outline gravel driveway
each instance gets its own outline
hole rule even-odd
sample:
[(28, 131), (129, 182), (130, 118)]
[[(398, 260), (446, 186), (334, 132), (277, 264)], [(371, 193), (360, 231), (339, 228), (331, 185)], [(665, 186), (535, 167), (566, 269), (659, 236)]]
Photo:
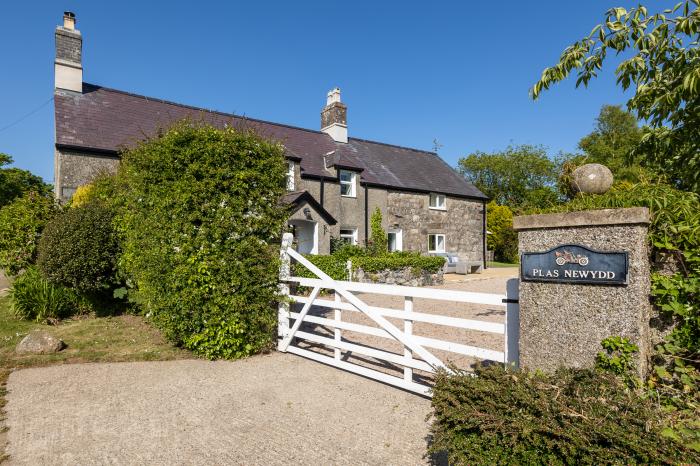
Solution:
[[(424, 457), (429, 427), (430, 402), (425, 398), (309, 360), (289, 354), (274, 353), (235, 362), (192, 360), (128, 363), (63, 365), (14, 371), (8, 380), (7, 415), (10, 464), (40, 465), (45, 464), (89, 465), (98, 464), (160, 465), (231, 464), (259, 465), (282, 464), (373, 464), (412, 465), (428, 463)], [(511, 272), (494, 270), (491, 274), (446, 284), (446, 288), (502, 293)]]
[(8, 433), (10, 464), (40, 465), (45, 464), (87, 465), (100, 464), (154, 465), (235, 464), (256, 465), (285, 464), (423, 464), (428, 430), (426, 419), (431, 407), (427, 399), (293, 355), (274, 353), (237, 362), (190, 360), (161, 362), (65, 365), (17, 371), (11, 374), (8, 384)]

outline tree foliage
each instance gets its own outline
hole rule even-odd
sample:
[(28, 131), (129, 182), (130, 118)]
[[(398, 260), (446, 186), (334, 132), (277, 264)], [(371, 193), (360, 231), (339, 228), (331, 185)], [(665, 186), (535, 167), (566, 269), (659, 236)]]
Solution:
[(209, 358), (234, 358), (246, 356), (271, 347), (276, 326), (276, 310), (278, 271), (278, 243), (287, 215), (279, 200), (285, 189), (286, 166), (281, 145), (264, 139), (252, 132), (182, 122), (159, 137), (145, 141), (124, 153), (116, 183), (106, 183), (107, 187), (119, 187), (117, 224), (122, 240), (121, 269), (132, 285), (129, 296), (171, 340)]
[(11, 164), (14, 160), (8, 155), (0, 152), (0, 209), (14, 200), (28, 192), (33, 191), (45, 195), (51, 193), (51, 186), (45, 183), (41, 177), (34, 175), (29, 171), (16, 168), (3, 168), (7, 165)]
[(507, 206), (498, 205), (494, 200), (487, 204), (487, 231), (488, 229), (487, 241), (488, 249), (494, 251), (494, 260), (510, 263), (514, 263), (518, 262), (518, 241), (517, 234), (513, 229), (513, 211)]
[(624, 90), (634, 87), (634, 95), (627, 103), (628, 108), (636, 113), (637, 117), (648, 122), (651, 127), (645, 128), (640, 143), (634, 152), (644, 159), (645, 163), (662, 172), (682, 188), (700, 192), (700, 51), (698, 47), (700, 28), (699, 0), (687, 0), (662, 13), (650, 14), (644, 5), (629, 10), (619, 7), (608, 10), (604, 22), (595, 26), (590, 34), (566, 48), (561, 55), (558, 63), (544, 70), (540, 79), (531, 89), (531, 96), (536, 100), (542, 91), (565, 79), (573, 72), (577, 73), (576, 86), (586, 85), (598, 75), (609, 55), (629, 54), (616, 68), (617, 82)]
[(30, 191), (0, 209), (0, 268), (10, 275), (16, 275), (27, 268), (35, 262), (37, 253), (37, 245), (45, 226), (59, 210), (52, 195)]
[(503, 151), (487, 153), (477, 151), (462, 158), (458, 161), (458, 171), (486, 195), (501, 205), (507, 205), (513, 208), (529, 206), (545, 207), (558, 203), (558, 196), (555, 189), (560, 165), (559, 161), (550, 159), (543, 146), (522, 145), (508, 147)]

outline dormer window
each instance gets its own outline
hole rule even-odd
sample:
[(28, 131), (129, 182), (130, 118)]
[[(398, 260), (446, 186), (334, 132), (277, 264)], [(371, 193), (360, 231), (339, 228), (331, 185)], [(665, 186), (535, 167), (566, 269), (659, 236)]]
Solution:
[(341, 196), (346, 197), (356, 197), (356, 173), (351, 171), (343, 170), (339, 170), (340, 190)]
[(287, 190), (290, 191), (294, 191), (295, 189), (295, 163), (291, 161), (288, 161), (288, 168), (287, 172), (286, 181)]
[(429, 208), (436, 210), (446, 210), (446, 196), (443, 194), (431, 193), (430, 195)]

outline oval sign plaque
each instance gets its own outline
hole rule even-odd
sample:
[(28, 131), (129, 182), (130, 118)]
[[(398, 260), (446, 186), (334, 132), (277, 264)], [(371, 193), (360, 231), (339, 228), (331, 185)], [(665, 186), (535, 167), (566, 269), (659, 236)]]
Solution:
[(626, 285), (628, 278), (628, 252), (608, 252), (596, 251), (581, 245), (565, 244), (544, 252), (525, 252), (521, 254), (521, 280), (526, 281), (589, 284), (620, 285)]

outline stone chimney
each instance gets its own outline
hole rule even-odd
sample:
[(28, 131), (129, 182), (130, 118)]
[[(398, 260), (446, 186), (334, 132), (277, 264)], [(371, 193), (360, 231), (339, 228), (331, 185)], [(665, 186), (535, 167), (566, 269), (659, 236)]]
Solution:
[(321, 113), (321, 131), (329, 135), (337, 142), (348, 143), (347, 120), (347, 107), (341, 101), (339, 88), (336, 88), (327, 93), (327, 103)]
[(80, 31), (75, 29), (76, 21), (75, 13), (66, 11), (63, 17), (63, 25), (56, 28), (55, 35), (55, 45), (56, 49), (55, 66), (55, 88), (78, 92), (82, 92), (82, 37)]

